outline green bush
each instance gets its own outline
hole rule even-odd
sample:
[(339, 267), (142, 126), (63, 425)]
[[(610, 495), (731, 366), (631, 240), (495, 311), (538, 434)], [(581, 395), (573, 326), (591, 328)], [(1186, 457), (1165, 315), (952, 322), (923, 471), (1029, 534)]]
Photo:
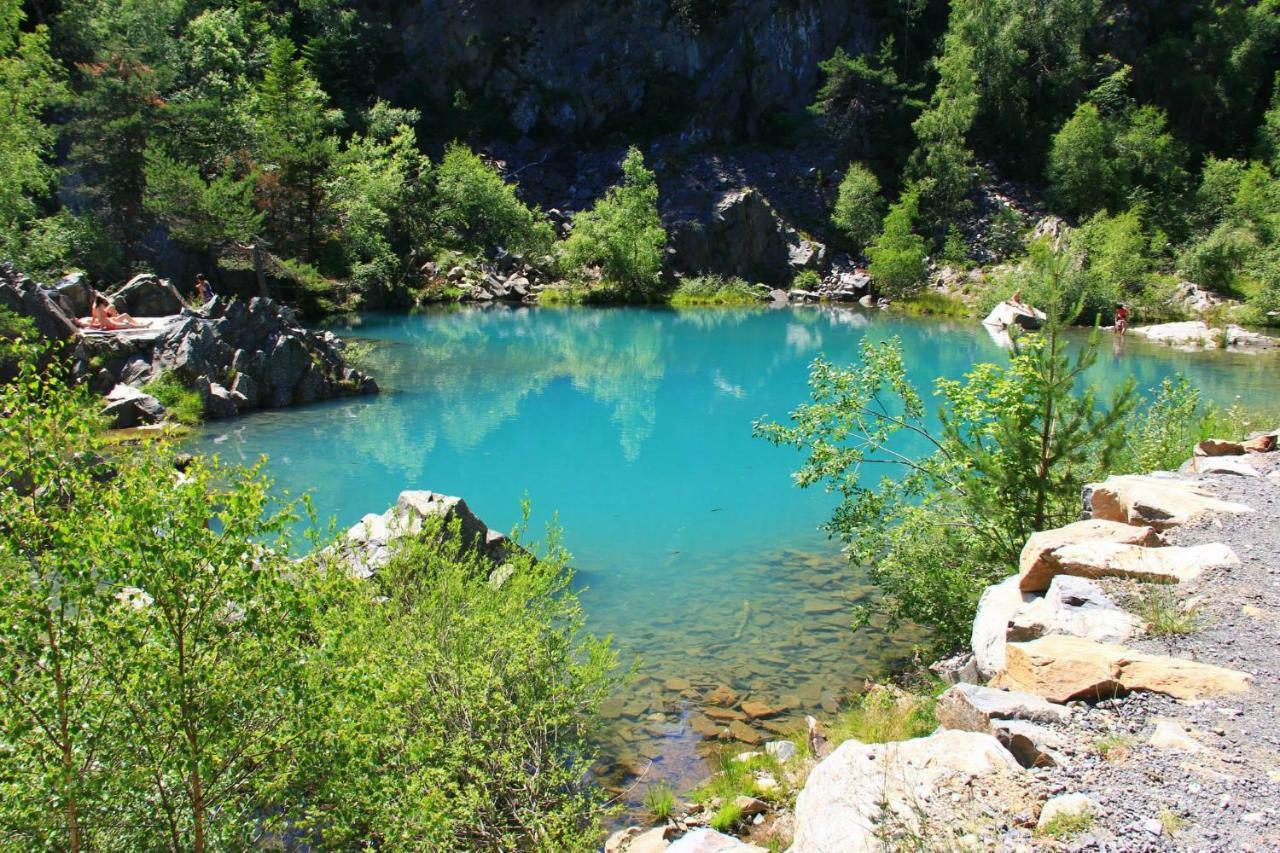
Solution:
[(142, 390), (151, 395), (165, 407), (169, 417), (181, 424), (198, 425), (203, 418), (203, 405), (199, 392), (183, 385), (174, 373), (163, 373), (146, 384)]
[[(929, 627), (940, 650), (967, 642), (980, 589), (1016, 569), (1019, 554), (1029, 534), (1075, 520), (1082, 485), (1105, 473), (1122, 452), (1125, 421), (1135, 404), (1132, 383), (1121, 386), (1105, 405), (1082, 378), (1097, 356), (1093, 345), (1071, 360), (1055, 323), (1041, 336), (1033, 336), (1015, 349), (1008, 365), (978, 364), (961, 380), (937, 380), (939, 430), (928, 426), (923, 400), (907, 378), (900, 341), (861, 343), (859, 363), (843, 369), (819, 358), (810, 375), (811, 400), (797, 408), (789, 424), (756, 423), (757, 434), (773, 442), (797, 447), (808, 454), (795, 479), (802, 488), (822, 483), (842, 497), (826, 529), (846, 543), (850, 559), (866, 570), (881, 592), (872, 605), (893, 623), (906, 619)], [(913, 458), (902, 456), (894, 435), (903, 429), (926, 440), (931, 455)], [(863, 482), (864, 466), (876, 463), (900, 467), (902, 475), (870, 486)], [(863, 607), (858, 614), (861, 625), (871, 612)]]
[(648, 300), (657, 296), (661, 286), (661, 272), (666, 236), (658, 214), (658, 189), (654, 173), (646, 168), (640, 151), (632, 146), (622, 164), (623, 178), (621, 184), (612, 188), (588, 211), (575, 215), (573, 230), (563, 248), (564, 263), (571, 269), (581, 270), (598, 265), (606, 283), (616, 287), (624, 298)]
[(726, 279), (716, 275), (704, 275), (682, 280), (672, 295), (670, 304), (678, 306), (717, 305), (745, 305), (756, 304), (761, 301), (760, 295), (750, 284), (739, 278)]
[(443, 238), (451, 247), (472, 252), (482, 252), (498, 247), (530, 255), (539, 255), (548, 252), (554, 240), (554, 232), (549, 222), (541, 212), (528, 207), (517, 198), (514, 185), (508, 183), (468, 147), (455, 143), (448, 147), (435, 170), (436, 214), (444, 233)]
[(874, 174), (860, 164), (851, 163), (839, 186), (837, 199), (831, 217), (833, 224), (853, 243), (855, 253), (862, 251), (875, 235), (884, 214), (884, 202), (880, 195), (880, 184)]
[(791, 283), (791, 289), (795, 290), (816, 291), (822, 284), (822, 277), (817, 271), (810, 269), (803, 269), (796, 273)]
[(891, 207), (884, 220), (882, 230), (866, 250), (870, 261), (868, 270), (880, 294), (896, 299), (910, 297), (923, 288), (925, 280), (926, 245), (924, 239), (913, 231), (918, 214), (918, 198), (914, 191), (908, 191)]
[(326, 549), (298, 562), (290, 552), (294, 507), (280, 505), (259, 473), (195, 459), (177, 477), (171, 449), (158, 445), (101, 462), (96, 409), (86, 392), (67, 388), (58, 363), (43, 371), (32, 353), (18, 381), (0, 387), (0, 467), (13, 487), (0, 490), (0, 671), (7, 689), (0, 691), (0, 838), (15, 849), (248, 849), (286, 833), (325, 849), (595, 849), (606, 807), (604, 793), (588, 782), (598, 703), (616, 684), (609, 645), (584, 636), (565, 555), (552, 533), (543, 559), (518, 551), (505, 583), (489, 583), (491, 566), (462, 544), (457, 526), (432, 525), (402, 546), (372, 580), (359, 580)]

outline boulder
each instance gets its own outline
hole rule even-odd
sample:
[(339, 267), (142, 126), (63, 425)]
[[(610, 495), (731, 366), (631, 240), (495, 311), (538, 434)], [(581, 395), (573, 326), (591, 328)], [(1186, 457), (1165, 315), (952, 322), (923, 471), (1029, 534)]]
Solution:
[(136, 427), (142, 424), (156, 423), (164, 418), (166, 411), (156, 398), (125, 384), (118, 384), (108, 393), (102, 413), (109, 421), (110, 428), (116, 429)]
[(1154, 747), (1165, 750), (1192, 753), (1200, 752), (1202, 745), (1191, 736), (1186, 725), (1180, 721), (1164, 718), (1158, 718), (1155, 722), (1155, 728), (1147, 741)]
[(72, 318), (50, 297), (49, 293), (25, 276), (16, 272), (9, 263), (0, 263), (0, 308), (31, 318), (38, 332), (45, 338), (55, 341), (65, 341), (75, 338), (79, 331)]
[(94, 291), (85, 273), (81, 272), (74, 272), (64, 276), (54, 284), (62, 308), (71, 318), (86, 317), (90, 315)]
[(238, 413), (237, 401), (232, 395), (231, 391), (219, 383), (207, 381), (203, 376), (198, 384), (198, 388), (202, 394), (204, 416), (209, 419), (221, 419), (233, 417)]
[(1046, 315), (1034, 307), (1010, 301), (1006, 301), (998, 304), (983, 321), (983, 325), (1001, 330), (1005, 330), (1015, 327), (1026, 329), (1038, 329), (1046, 319)]
[(1280, 341), (1229, 323), (1225, 328), (1214, 328), (1200, 320), (1147, 326), (1130, 329), (1130, 333), (1148, 340), (1186, 350), (1226, 348), (1250, 351), (1257, 351), (1273, 349), (1280, 345)]
[(667, 837), (671, 831), (666, 826), (656, 827), (646, 830), (633, 826), (618, 831), (609, 836), (604, 845), (604, 853), (659, 853), (670, 847)]
[(1260, 477), (1261, 473), (1246, 457), (1212, 457), (1206, 458), (1196, 457), (1193, 461), (1194, 470), (1198, 473), (1205, 474), (1224, 474), (1254, 478)]
[(1070, 710), (1033, 694), (967, 684), (958, 684), (941, 693), (935, 711), (939, 725), (948, 729), (989, 733), (991, 719), (1016, 719), (1042, 723), (1065, 723), (1070, 717)]
[(735, 740), (752, 745), (757, 745), (764, 742), (764, 736), (745, 722), (738, 720), (734, 720), (729, 723), (728, 730), (729, 737)]
[(1101, 483), (1086, 486), (1086, 505), (1093, 519), (1115, 521), (1135, 525), (1147, 525), (1158, 530), (1164, 530), (1187, 523), (1206, 514), (1236, 514), (1253, 512), (1252, 508), (1241, 504), (1219, 500), (1202, 487), (1182, 480), (1146, 475), (1121, 475), (1110, 477)]
[(349, 530), (344, 542), (340, 544), (340, 556), (355, 576), (370, 577), (391, 558), (396, 541), (402, 537), (419, 535), (428, 519), (440, 518), (446, 526), (458, 522), (463, 545), (476, 551), (493, 563), (500, 564), (506, 562), (515, 547), (507, 537), (490, 529), (472, 512), (463, 499), (427, 491), (405, 491), (400, 494), (395, 505), (381, 515), (369, 514)]
[(775, 716), (785, 711), (787, 709), (768, 705), (770, 704), (752, 700), (741, 702), (740, 708), (751, 719), (756, 719)]
[(966, 786), (981, 778), (1010, 777), (1023, 772), (1013, 757), (992, 735), (943, 729), (927, 737), (882, 744), (865, 744), (855, 740), (846, 741), (813, 769), (795, 803), (796, 830), (791, 853), (850, 853), (886, 849), (882, 834), (885, 824), (897, 824), (919, 833), (931, 819), (930, 808), (944, 807), (951, 801), (947, 791)]
[(1100, 541), (1154, 547), (1162, 545), (1163, 541), (1154, 529), (1112, 521), (1093, 519), (1071, 523), (1062, 527), (1032, 534), (1022, 549), (1019, 562), (1020, 574), (1019, 587), (1025, 592), (1041, 592), (1047, 589), (1053, 577), (1059, 573), (1060, 566), (1054, 552), (1063, 546), (1087, 542)]
[(1201, 457), (1236, 456), (1245, 454), (1245, 447), (1239, 442), (1217, 439), (1207, 439), (1197, 443), (1194, 449), (1194, 456)]
[(1021, 766), (1029, 768), (1066, 766), (1068, 762), (1061, 751), (1066, 744), (1066, 737), (1052, 730), (1024, 720), (1008, 719), (997, 719), (990, 722), (991, 733), (1011, 753)]
[(980, 597), (971, 635), (971, 644), (978, 673), (984, 679), (991, 678), (1004, 669), (1006, 637), (1009, 623), (1013, 616), (1024, 603), (1031, 600), (1031, 596), (1019, 590), (1019, 576), (1012, 575), (1000, 583), (988, 587)]
[(144, 273), (135, 276), (127, 283), (109, 296), (116, 309), (137, 317), (159, 317), (179, 314), (186, 306), (185, 301), (169, 281), (160, 279), (150, 273)]
[(767, 853), (766, 849), (740, 840), (708, 828), (704, 827), (688, 832), (665, 849), (670, 853)]
[(1051, 555), (1058, 574), (1086, 578), (1117, 577), (1157, 583), (1174, 583), (1192, 580), (1211, 569), (1237, 566), (1241, 563), (1231, 548), (1220, 543), (1191, 546), (1171, 546), (1155, 548), (1104, 541), (1094, 541), (1067, 545), (1053, 551)]
[(1252, 453), (1269, 453), (1275, 450), (1277, 446), (1277, 435), (1273, 433), (1256, 436), (1242, 443), (1242, 446), (1245, 451)]
[(784, 763), (795, 757), (798, 753), (798, 749), (795, 743), (791, 741), (770, 741), (765, 744), (765, 749), (766, 753), (778, 761)]
[(1248, 689), (1250, 675), (1233, 670), (1189, 660), (1139, 652), (1119, 645), (1100, 643), (1080, 638), (1053, 635), (1024, 643), (1008, 643), (1006, 669), (992, 682), (995, 687), (1029, 692), (1060, 703), (1075, 699), (1106, 699), (1116, 694), (1142, 690), (1166, 694), (1181, 699), (1195, 699), (1209, 696), (1240, 693)]
[[(1142, 626), (1141, 620), (1121, 609), (1111, 601), (1097, 584), (1085, 579), (1064, 574), (1054, 578), (1045, 596), (1024, 605), (1012, 616), (1006, 636), (1007, 642), (1025, 642), (1051, 634), (1062, 634), (1081, 637), (1101, 642), (1122, 643), (1138, 633)], [(1124, 548), (1138, 546), (1114, 546)]]
[(1096, 804), (1087, 796), (1077, 793), (1058, 795), (1046, 801), (1041, 810), (1037, 824), (1037, 829), (1043, 829), (1056, 819), (1074, 817), (1081, 815), (1094, 813), (1097, 808)]

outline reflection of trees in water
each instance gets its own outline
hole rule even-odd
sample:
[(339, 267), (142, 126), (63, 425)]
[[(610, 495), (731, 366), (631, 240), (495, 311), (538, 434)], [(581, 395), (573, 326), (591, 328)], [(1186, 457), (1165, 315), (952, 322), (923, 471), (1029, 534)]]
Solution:
[[(434, 316), (426, 323), (420, 318), (404, 318), (394, 323), (395, 342), (377, 346), (368, 360), (372, 372), (393, 393), (361, 413), (354, 428), (385, 435), (376, 455), (386, 463), (407, 443), (430, 450), (439, 434), (459, 452), (473, 449), (505, 422), (516, 415), (526, 396), (541, 392), (556, 379), (567, 378), (575, 388), (610, 408), (626, 459), (634, 461), (654, 427), (657, 389), (665, 372), (661, 313), (612, 314), (604, 311), (465, 310)], [(427, 424), (424, 435), (407, 435), (409, 420)], [(425, 398), (424, 404), (407, 403), (408, 398)], [(417, 454), (418, 468), (425, 453)]]

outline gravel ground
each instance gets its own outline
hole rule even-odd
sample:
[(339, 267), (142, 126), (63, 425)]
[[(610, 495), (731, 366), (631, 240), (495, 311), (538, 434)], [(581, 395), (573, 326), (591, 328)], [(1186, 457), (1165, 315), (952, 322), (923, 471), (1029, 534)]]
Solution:
[[(1208, 572), (1195, 582), (1177, 586), (1177, 599), (1194, 607), (1195, 630), (1164, 638), (1142, 637), (1128, 644), (1136, 649), (1202, 661), (1252, 673), (1253, 687), (1246, 695), (1185, 703), (1159, 694), (1136, 694), (1087, 707), (1078, 702), (1070, 724), (1056, 728), (1070, 739), (1068, 766), (1031, 771), (1040, 796), (1083, 792), (1098, 805), (1092, 828), (1066, 841), (1035, 838), (1028, 827), (1008, 829), (1003, 836), (1003, 847), (1123, 851), (1185, 850), (1280, 851), (1280, 452), (1250, 457), (1264, 477), (1185, 474), (1221, 498), (1252, 506), (1256, 513), (1211, 518), (1165, 533), (1170, 545), (1222, 542), (1233, 548), (1243, 563), (1238, 568)], [(1177, 720), (1199, 747), (1188, 750), (1155, 747), (1149, 741), (1157, 719)], [(1108, 591), (1119, 601), (1132, 589), (1111, 581)]]

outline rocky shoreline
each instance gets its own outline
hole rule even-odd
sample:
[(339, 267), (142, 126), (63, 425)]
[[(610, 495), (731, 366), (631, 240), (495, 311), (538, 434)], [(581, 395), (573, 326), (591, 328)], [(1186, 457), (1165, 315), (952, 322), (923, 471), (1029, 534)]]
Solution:
[(5, 264), (0, 265), (0, 306), (32, 320), (41, 336), (71, 356), (72, 378), (106, 399), (104, 411), (114, 428), (124, 428), (158, 422), (166, 416), (163, 405), (145, 391), (146, 384), (167, 375), (199, 394), (203, 418), (226, 418), (261, 408), (275, 408), (346, 396), (377, 393), (375, 380), (347, 364), (342, 342), (329, 332), (319, 333), (303, 328), (293, 310), (268, 298), (239, 299), (216, 296), (200, 307), (189, 306), (168, 281), (141, 274), (108, 296), (117, 309), (139, 320), (138, 327), (103, 332), (79, 327), (76, 319), (88, 315), (93, 291), (83, 273), (68, 275), (52, 286), (41, 285)]
[(1085, 489), (1082, 521), (1032, 536), (1023, 551), (1019, 573), (987, 590), (975, 619), (972, 654), (934, 667), (954, 683), (935, 705), (939, 728), (927, 737), (877, 744), (848, 740), (833, 751), (811, 730), (811, 757), (796, 756), (766, 774), (797, 793), (794, 809), (767, 804), (737, 827), (746, 840), (706, 829), (718, 801), (690, 807), (659, 828), (619, 832), (606, 844), (606, 851), (760, 851), (765, 843), (803, 853), (911, 848), (985, 850), (1266, 850), (1280, 847), (1280, 735), (1274, 724), (1280, 700), (1280, 545), (1274, 522), (1280, 503), (1280, 455), (1275, 432), (1242, 441), (1204, 441), (1180, 472), (1110, 478)]

